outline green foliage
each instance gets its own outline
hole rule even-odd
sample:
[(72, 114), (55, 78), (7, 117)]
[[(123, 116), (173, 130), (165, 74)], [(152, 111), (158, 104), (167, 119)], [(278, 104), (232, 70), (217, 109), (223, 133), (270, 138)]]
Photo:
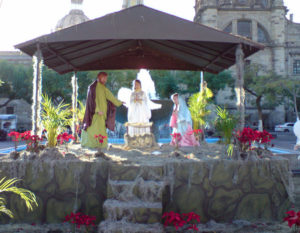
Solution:
[[(72, 91), (71, 78), (73, 74), (71, 73), (61, 75), (50, 69), (43, 67), (43, 92), (47, 94), (56, 104), (63, 100), (68, 103), (71, 103)], [(115, 70), (113, 71), (106, 71), (108, 74), (108, 78), (106, 86), (111, 90), (113, 94), (117, 94), (118, 90), (122, 87), (131, 87), (132, 81), (136, 78), (137, 72), (136, 70)], [(85, 99), (87, 94), (87, 88), (92, 82), (96, 80), (99, 71), (84, 71), (76, 73), (76, 77), (78, 78), (78, 99), (81, 100)]]
[[(108, 70), (106, 71), (108, 74), (108, 79), (106, 85), (107, 88), (115, 95), (117, 94), (118, 90), (122, 87), (126, 87), (131, 88), (133, 80), (137, 78), (137, 76), (138, 70)], [(98, 72), (97, 72), (94, 77), (94, 79), (95, 79)]]
[(11, 64), (5, 61), (0, 61), (0, 79), (2, 82), (0, 86), (0, 98), (19, 99), (23, 99), (30, 103), (32, 98), (32, 80), (33, 74), (32, 67), (22, 65), (18, 64)]
[(55, 147), (57, 143), (57, 136), (64, 130), (67, 125), (71, 125), (71, 120), (72, 122), (71, 115), (72, 113), (69, 108), (70, 104), (63, 104), (63, 100), (56, 106), (52, 103), (51, 99), (46, 95), (44, 95), (42, 104), (43, 108), (42, 117), (42, 122), (43, 126), (47, 131), (48, 146), (51, 147)]
[(210, 88), (212, 92), (216, 95), (218, 91), (225, 88), (226, 86), (234, 88), (234, 80), (232, 77), (231, 73), (228, 71), (224, 71), (220, 73), (216, 75), (217, 74), (208, 73), (204, 73), (204, 79), (207, 83), (208, 88)]
[(226, 145), (230, 145), (233, 135), (233, 130), (235, 129), (237, 122), (238, 121), (236, 117), (230, 114), (226, 109), (227, 108), (222, 109), (222, 108), (218, 106), (216, 109), (217, 117), (215, 124), (216, 130), (218, 131), (222, 138), (222, 140)]
[(189, 108), (194, 124), (194, 128), (199, 128), (199, 125), (202, 129), (205, 124), (206, 120), (206, 118), (211, 112), (211, 111), (207, 109), (209, 101), (213, 97), (213, 93), (208, 87), (202, 89), (204, 90), (196, 93), (191, 96), (188, 101)]
[(299, 107), (300, 87), (300, 80), (295, 77), (284, 77), (272, 83), (276, 92), (276, 94), (280, 97), (282, 101), (286, 101), (288, 103), (285, 103), (285, 107), (289, 108), (292, 106), (291, 103), (293, 103), (293, 108), (294, 108), (296, 116), (297, 117), (299, 118), (298, 111)]
[[(20, 196), (21, 199), (25, 201), (26, 206), (29, 211), (32, 211), (34, 205), (38, 206), (35, 195), (30, 191), (26, 189), (16, 187), (16, 186), (13, 185), (20, 180), (15, 178), (6, 180), (3, 177), (0, 181), (0, 193), (7, 192), (11, 192), (15, 194)], [(0, 212), (5, 214), (12, 218), (13, 218), (13, 214), (10, 210), (6, 208), (6, 203), (5, 198), (1, 197), (0, 198)]]
[(276, 106), (281, 100), (277, 94), (280, 87), (276, 85), (276, 83), (281, 80), (281, 77), (273, 72), (269, 71), (266, 71), (262, 65), (257, 64), (254, 64), (247, 66), (245, 70), (244, 81), (244, 87), (245, 89), (248, 93), (256, 98), (260, 97), (260, 96), (264, 98), (264, 104), (269, 107)]
[(68, 73), (63, 75), (58, 74), (57, 72), (45, 66), (43, 66), (42, 73), (42, 85), (43, 93), (45, 93), (56, 104), (63, 100), (68, 103), (71, 102), (72, 90), (71, 79), (72, 73)]
[[(151, 70), (150, 74), (152, 78), (155, 83), (157, 95), (162, 99), (170, 98), (171, 94), (176, 92), (181, 94), (192, 93), (198, 92), (200, 87), (200, 72), (196, 71), (181, 71), (157, 70)], [(217, 93), (221, 89), (225, 88), (227, 84), (229, 86), (233, 85), (233, 80), (229, 72), (221, 72), (220, 74), (216, 75), (208, 73), (204, 73), (204, 78), (207, 82), (207, 86), (211, 89), (213, 93)]]

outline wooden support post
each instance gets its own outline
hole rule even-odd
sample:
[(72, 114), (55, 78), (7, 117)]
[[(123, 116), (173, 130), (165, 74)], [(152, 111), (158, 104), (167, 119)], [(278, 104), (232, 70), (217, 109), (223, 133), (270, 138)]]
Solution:
[(238, 126), (238, 130), (243, 130), (245, 123), (245, 99), (244, 80), (244, 55), (241, 44), (239, 44), (236, 49), (236, 54), (235, 52), (236, 58), (236, 74), (235, 89), (237, 100), (237, 109), (239, 116)]
[(32, 113), (32, 134), (37, 135), (41, 135), (41, 128), (42, 130), (41, 123), (41, 111), (42, 91), (42, 64), (43, 66), (42, 56), (39, 43), (38, 45), (37, 43), (37, 50), (33, 58), (33, 68), (34, 72), (33, 77), (33, 92)]
[(72, 77), (72, 91), (73, 89), (72, 96), (72, 101), (73, 117), (73, 121), (72, 128), (73, 136), (75, 137), (75, 141), (77, 141), (77, 136), (78, 136), (76, 131), (76, 127), (78, 122), (77, 115), (77, 107), (78, 89), (78, 84), (77, 82), (76, 71)]

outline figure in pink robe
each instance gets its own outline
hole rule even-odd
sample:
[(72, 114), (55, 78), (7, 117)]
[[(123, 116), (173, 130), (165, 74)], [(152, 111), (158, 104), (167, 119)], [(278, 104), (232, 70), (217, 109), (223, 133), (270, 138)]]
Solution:
[[(200, 145), (198, 141), (196, 139), (193, 132), (192, 125), (192, 120), (190, 112), (188, 108), (184, 99), (177, 93), (176, 93), (171, 96), (171, 98), (174, 103), (173, 112), (170, 121), (170, 125), (172, 128), (172, 134), (176, 133), (180, 133), (181, 134), (181, 138), (178, 144), (180, 147), (189, 146), (198, 146)], [(176, 145), (175, 138), (172, 138), (171, 145)]]

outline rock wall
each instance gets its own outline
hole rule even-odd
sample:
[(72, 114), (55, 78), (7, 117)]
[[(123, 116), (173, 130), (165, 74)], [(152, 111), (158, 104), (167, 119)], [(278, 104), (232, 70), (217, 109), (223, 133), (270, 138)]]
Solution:
[(14, 195), (6, 195), (8, 207), (13, 210), (16, 217), (12, 220), (1, 218), (2, 223), (9, 221), (21, 223), (58, 223), (63, 221), (65, 215), (77, 210), (89, 215), (97, 215), (97, 222), (104, 220), (103, 203), (110, 197), (109, 180), (116, 182), (120, 180), (149, 180), (150, 175), (155, 182), (162, 182), (165, 186), (162, 197), (162, 212), (173, 211), (184, 213), (193, 211), (200, 215), (202, 223), (212, 219), (219, 222), (227, 222), (234, 219), (257, 220), (281, 220), (286, 211), (292, 206), (288, 197), (292, 198), (292, 181), (287, 160), (265, 160), (244, 162), (228, 160), (219, 160), (201, 161), (183, 160), (179, 162), (167, 163), (156, 166), (124, 165), (98, 159), (94, 162), (75, 160), (54, 160), (50, 161), (32, 160), (0, 161), (0, 177), (17, 177), (22, 179), (18, 186), (29, 189), (36, 194), (39, 205), (33, 212), (27, 212), (23, 202)]
[(211, 219), (216, 221), (227, 222), (237, 219), (254, 220), (260, 219), (269, 220), (282, 220), (286, 210), (291, 207), (290, 199), (293, 200), (292, 193), (293, 185), (289, 169), (288, 161), (264, 161), (246, 162), (248, 163), (226, 160), (221, 161), (215, 161), (196, 163), (191, 163), (171, 164), (174, 177), (173, 184), (169, 184), (169, 191), (164, 200), (164, 206), (166, 210), (172, 210), (181, 213), (186, 213), (193, 211), (201, 216), (201, 221), (205, 222)]
[(7, 202), (8, 206), (13, 212), (16, 217), (10, 221), (16, 222), (37, 223), (61, 223), (66, 215), (77, 210), (82, 212), (88, 215), (92, 215), (96, 216), (99, 222), (103, 217), (102, 204), (106, 200), (107, 186), (107, 173), (108, 163), (105, 161), (90, 163), (92, 162), (72, 161), (63, 160), (43, 161), (38, 160), (30, 161), (22, 161), (0, 162), (0, 177), (17, 177), (23, 180), (18, 183), (18, 187), (26, 188), (34, 192), (37, 197), (38, 207), (32, 212), (27, 211), (23, 202), (15, 195), (7, 195)]

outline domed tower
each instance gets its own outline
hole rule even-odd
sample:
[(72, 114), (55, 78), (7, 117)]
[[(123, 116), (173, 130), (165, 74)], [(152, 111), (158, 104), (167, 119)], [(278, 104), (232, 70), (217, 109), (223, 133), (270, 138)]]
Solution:
[(123, 9), (127, 8), (137, 5), (144, 4), (144, 0), (123, 0), (122, 10)]
[(56, 31), (78, 24), (88, 21), (89, 19), (84, 13), (82, 9), (82, 6), (83, 0), (71, 0), (71, 9), (69, 13), (60, 20), (58, 22), (55, 28)]

